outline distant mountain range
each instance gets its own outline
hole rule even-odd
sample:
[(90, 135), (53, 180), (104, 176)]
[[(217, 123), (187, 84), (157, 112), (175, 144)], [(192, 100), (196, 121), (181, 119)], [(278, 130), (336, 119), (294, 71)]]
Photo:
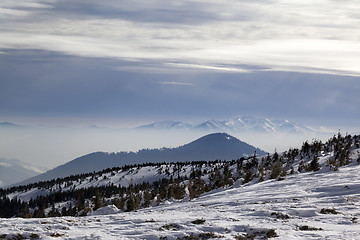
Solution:
[[(135, 129), (146, 130), (190, 130), (192, 131), (197, 130), (208, 133), (213, 132), (221, 132), (236, 133), (240, 132), (265, 133), (310, 133), (319, 131), (308, 126), (284, 120), (263, 118), (259, 118), (251, 116), (242, 116), (223, 120), (217, 120), (215, 119), (203, 121), (199, 123), (191, 123), (183, 121), (167, 120), (160, 121), (136, 127)], [(29, 126), (21, 125), (10, 122), (0, 122), (0, 128), (32, 128), (35, 126)], [(99, 129), (104, 128), (94, 125), (86, 127), (89, 129)], [(45, 127), (40, 125), (35, 127)], [(66, 126), (57, 126), (61, 128)]]
[(186, 122), (169, 120), (161, 121), (145, 125), (139, 126), (138, 129), (172, 130), (180, 130), (178, 129), (187, 130), (199, 130), (210, 131), (233, 132), (249, 132), (276, 133), (307, 133), (312, 132), (315, 130), (307, 126), (301, 125), (291, 122), (287, 120), (272, 120), (265, 118), (258, 118), (246, 116), (241, 117), (233, 118), (226, 120), (209, 120), (202, 122), (198, 124), (193, 124)]
[(0, 158), (0, 187), (11, 185), (37, 175), (41, 174), (43, 171), (35, 167), (15, 159), (10, 159)]
[(10, 122), (0, 122), (0, 127), (13, 128), (22, 128), (25, 126), (20, 125)]
[(137, 152), (124, 152), (114, 153), (96, 152), (75, 159), (65, 164), (39, 175), (29, 179), (20, 183), (22, 185), (30, 183), (55, 179), (77, 174), (93, 172), (94, 171), (100, 171), (107, 168), (118, 167), (126, 165), (140, 164), (150, 162), (176, 162), (199, 161), (203, 160), (207, 161), (216, 160), (230, 160), (253, 155), (256, 150), (256, 155), (264, 155), (267, 153), (262, 150), (239, 140), (225, 133), (213, 133), (200, 138), (188, 144), (175, 148), (148, 149), (144, 149)]

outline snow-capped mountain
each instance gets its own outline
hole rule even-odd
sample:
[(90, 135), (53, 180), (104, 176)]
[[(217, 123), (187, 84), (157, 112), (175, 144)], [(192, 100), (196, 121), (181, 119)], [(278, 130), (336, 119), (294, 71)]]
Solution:
[(0, 187), (11, 185), (29, 178), (40, 174), (44, 171), (40, 169), (31, 165), (20, 161), (15, 159), (10, 159), (0, 158)]
[(265, 118), (259, 118), (247, 116), (242, 116), (240, 117), (233, 118), (226, 120), (218, 120), (214, 119), (205, 121), (198, 124), (193, 124), (185, 122), (168, 120), (156, 122), (151, 124), (145, 125), (138, 127), (140, 129), (173, 130), (171, 129), (194, 130), (212, 131), (239, 132), (249, 132), (272, 133), (307, 133), (315, 131), (312, 128), (294, 123), (287, 120), (272, 120)]
[(220, 121), (212, 119), (213, 120), (207, 120), (204, 122), (194, 126), (193, 129), (199, 130), (218, 131), (226, 131), (230, 130), (225, 124), (224, 126), (224, 121)]
[(125, 165), (140, 164), (150, 162), (181, 162), (198, 161), (202, 160), (206, 161), (221, 160), (230, 160), (253, 155), (255, 151), (259, 155), (264, 155), (267, 153), (262, 150), (239, 140), (225, 133), (213, 133), (200, 138), (192, 142), (176, 148), (146, 149), (140, 150), (137, 152), (121, 152), (115, 153), (95, 152), (75, 159), (63, 165), (57, 167), (40, 175), (31, 178), (19, 183), (20, 184), (25, 184), (59, 178), (77, 174), (86, 173), (96, 171), (100, 171), (107, 168), (120, 167)]
[(191, 124), (185, 122), (169, 120), (163, 120), (165, 121), (156, 122), (151, 124), (145, 125), (138, 127), (140, 129), (159, 129), (157, 130), (166, 129), (189, 129), (193, 127)]

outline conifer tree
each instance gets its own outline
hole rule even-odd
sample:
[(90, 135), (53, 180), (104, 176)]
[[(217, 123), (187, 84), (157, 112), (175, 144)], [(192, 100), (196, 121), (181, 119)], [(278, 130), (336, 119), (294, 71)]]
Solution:
[(278, 162), (274, 164), (271, 172), (270, 179), (276, 179), (281, 173), (283, 169), (282, 170), (282, 165)]
[(135, 202), (133, 196), (130, 196), (126, 202), (126, 210), (124, 211), (128, 212), (136, 210), (135, 209)]
[(23, 211), (23, 218), (31, 218), (31, 216), (29, 208), (27, 202), (24, 202)]
[(313, 157), (312, 161), (310, 163), (309, 167), (309, 171), (315, 171), (313, 172), (320, 170), (320, 166), (318, 161), (319, 159), (318, 155), (316, 153)]
[(95, 204), (94, 209), (94, 211), (100, 208), (102, 204), (102, 198), (98, 189), (96, 189), (95, 191), (94, 206)]
[(173, 188), (174, 190), (174, 198), (179, 200), (184, 198), (185, 194), (184, 188), (181, 186), (179, 185), (181, 184), (176, 183)]

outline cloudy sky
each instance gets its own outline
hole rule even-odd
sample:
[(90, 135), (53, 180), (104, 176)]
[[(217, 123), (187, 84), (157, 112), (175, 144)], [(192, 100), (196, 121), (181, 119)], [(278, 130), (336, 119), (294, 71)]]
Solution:
[(197, 0), (170, 1), (158, 0), (105, 0), (101, 1), (57, 0), (1, 0), (0, 5), (0, 120), (21, 123), (104, 125), (131, 126), (164, 119), (189, 120), (219, 119), (247, 115), (285, 119), (310, 125), (336, 128), (357, 127), (360, 119), (360, 77), (360, 2), (353, 0), (340, 1), (328, 0), (302, 1), (262, 0), (257, 1), (243, 0)]

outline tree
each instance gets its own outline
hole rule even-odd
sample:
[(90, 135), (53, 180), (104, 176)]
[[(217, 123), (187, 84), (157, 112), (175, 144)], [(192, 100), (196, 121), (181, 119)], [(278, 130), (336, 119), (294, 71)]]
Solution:
[(80, 191), (79, 195), (78, 193), (77, 206), (78, 211), (80, 211), (84, 209), (85, 207), (85, 200), (83, 191)]
[(127, 201), (126, 204), (126, 210), (124, 211), (128, 212), (136, 210), (135, 209), (135, 202), (133, 198), (133, 196), (130, 196)]
[(31, 216), (28, 205), (25, 201), (23, 208), (23, 218), (31, 218)]
[(278, 155), (276, 148), (275, 151), (272, 157), (273, 158), (273, 162), (277, 162), (279, 158), (279, 153)]
[(151, 204), (151, 200), (153, 199), (152, 196), (151, 192), (147, 191), (144, 191), (144, 203), (143, 201), (142, 207), (146, 207), (145, 208), (150, 206)]
[(113, 202), (113, 203), (118, 209), (123, 210), (124, 210), (125, 202), (125, 200), (123, 198), (119, 199), (118, 198), (114, 198), (112, 202)]
[(275, 179), (281, 174), (283, 169), (282, 170), (282, 165), (278, 162), (274, 164), (270, 175), (270, 179)]
[(320, 170), (320, 166), (318, 161), (319, 159), (318, 155), (316, 153), (313, 157), (312, 161), (310, 163), (309, 167), (309, 171), (315, 171), (313, 172)]
[[(227, 163), (224, 167), (223, 174), (224, 176), (223, 177), (224, 181), (223, 179), (223, 184), (226, 186), (232, 186), (234, 184), (233, 175), (229, 168), (229, 166)], [(256, 166), (258, 163), (256, 157), (254, 157), (253, 161), (256, 162)]]
[(94, 211), (101, 207), (102, 203), (102, 197), (98, 189), (96, 189), (95, 191), (94, 206), (95, 204), (94, 209)]
[(184, 188), (181, 186), (179, 186), (181, 185), (177, 183), (175, 184), (174, 184), (173, 188), (174, 194), (174, 198), (179, 200), (184, 198), (185, 194)]
[(45, 218), (45, 216), (44, 209), (42, 208), (38, 208), (40, 209), (36, 209), (33, 214), (33, 218)]

